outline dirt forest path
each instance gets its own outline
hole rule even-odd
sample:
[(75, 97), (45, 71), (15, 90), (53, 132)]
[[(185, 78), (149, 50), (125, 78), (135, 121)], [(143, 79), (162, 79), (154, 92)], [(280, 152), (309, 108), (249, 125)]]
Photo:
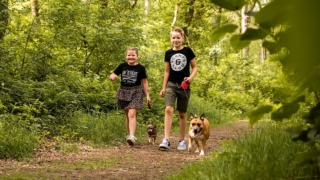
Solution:
[[(176, 148), (178, 144), (178, 135), (173, 134), (170, 140), (172, 148), (168, 151), (159, 151), (158, 146), (162, 138), (162, 134), (159, 134), (155, 145), (147, 144), (147, 139), (131, 148), (124, 143), (120, 143), (115, 147), (110, 147), (101, 149), (97, 149), (87, 146), (80, 146), (78, 153), (64, 154), (51, 148), (45, 149), (36, 154), (36, 158), (21, 161), (7, 160), (0, 160), (0, 179), (6, 175), (21, 172), (27, 172), (31, 178), (19, 178), (22, 179), (32, 179), (34, 173), (34, 179), (69, 179), (67, 180), (94, 179), (96, 180), (101, 179), (114, 180), (118, 179), (125, 180), (135, 180), (146, 179), (150, 180), (157, 179), (162, 179), (168, 175), (176, 173), (188, 164), (196, 162), (207, 157), (210, 152), (219, 148), (222, 142), (237, 137), (250, 128), (247, 121), (240, 121), (233, 124), (216, 127), (212, 128), (205, 152), (205, 156), (201, 157), (197, 154), (186, 151), (178, 151)], [(85, 163), (87, 166), (81, 166), (81, 163)]]

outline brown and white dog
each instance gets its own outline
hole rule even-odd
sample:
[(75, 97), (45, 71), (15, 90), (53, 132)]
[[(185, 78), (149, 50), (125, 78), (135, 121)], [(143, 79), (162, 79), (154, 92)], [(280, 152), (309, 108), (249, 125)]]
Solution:
[(195, 152), (198, 153), (199, 153), (199, 142), (197, 141), (201, 141), (202, 143), (201, 150), (199, 155), (202, 156), (204, 155), (204, 149), (206, 145), (207, 140), (209, 139), (210, 131), (210, 126), (209, 122), (204, 116), (204, 114), (203, 114), (199, 117), (194, 117), (194, 116), (191, 112), (190, 115), (190, 119), (189, 117), (190, 125), (188, 133), (189, 140), (188, 147), (188, 151), (191, 151), (192, 149), (192, 144), (193, 140), (194, 140), (197, 147)]
[(148, 138), (148, 142), (151, 143), (151, 141), (154, 145), (155, 143), (156, 138), (157, 134), (157, 131), (156, 126), (152, 124), (148, 124), (147, 127)]

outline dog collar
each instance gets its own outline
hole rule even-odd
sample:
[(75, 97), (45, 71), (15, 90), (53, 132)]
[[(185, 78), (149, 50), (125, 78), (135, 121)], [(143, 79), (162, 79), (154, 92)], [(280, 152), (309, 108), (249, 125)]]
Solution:
[(152, 131), (147, 133), (150, 135), (154, 135), (156, 133), (155, 128), (152, 128)]

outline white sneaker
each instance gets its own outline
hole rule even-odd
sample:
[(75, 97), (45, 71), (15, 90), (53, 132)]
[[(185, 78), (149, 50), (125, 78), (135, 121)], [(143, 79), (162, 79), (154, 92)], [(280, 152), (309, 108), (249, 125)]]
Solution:
[(180, 150), (186, 150), (186, 144), (184, 140), (183, 140), (179, 141), (179, 143), (177, 149)]
[(159, 150), (165, 151), (169, 149), (170, 147), (170, 142), (165, 138), (163, 138), (163, 140), (161, 144), (159, 146)]
[(133, 146), (135, 142), (136, 139), (134, 135), (131, 135), (127, 136), (126, 142), (131, 146)]

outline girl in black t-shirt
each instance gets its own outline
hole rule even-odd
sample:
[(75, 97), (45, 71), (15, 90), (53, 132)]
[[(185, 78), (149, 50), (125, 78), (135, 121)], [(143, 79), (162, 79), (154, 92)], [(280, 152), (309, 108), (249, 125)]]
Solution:
[[(160, 93), (160, 97), (165, 97), (165, 108), (164, 129), (164, 137), (162, 142), (159, 146), (159, 150), (167, 150), (170, 148), (170, 144), (169, 140), (172, 123), (172, 118), (176, 101), (177, 101), (177, 106), (178, 114), (180, 125), (180, 140), (177, 149), (180, 150), (186, 150), (186, 144), (184, 140), (185, 136), (187, 116), (186, 115), (188, 104), (190, 96), (190, 86), (186, 89), (181, 88), (182, 81), (184, 81), (188, 84), (191, 84), (197, 73), (197, 68), (195, 59), (195, 55), (191, 49), (191, 48), (182, 46), (182, 42), (184, 41), (184, 31), (180, 28), (174, 28), (170, 33), (170, 39), (173, 47), (165, 52), (165, 68), (162, 89)], [(190, 74), (190, 65), (192, 69)]]
[(125, 113), (126, 117), (126, 126), (127, 134), (126, 141), (130, 146), (134, 145), (136, 139), (134, 135), (136, 130), (136, 115), (137, 109), (143, 108), (143, 97), (146, 96), (146, 101), (148, 105), (151, 102), (149, 94), (149, 90), (146, 71), (145, 67), (137, 62), (138, 58), (138, 48), (128, 48), (126, 51), (126, 62), (119, 65), (108, 78), (112, 81), (116, 81), (118, 77), (121, 73), (121, 86), (116, 95), (118, 99), (117, 104), (116, 103), (118, 109), (123, 109)]

